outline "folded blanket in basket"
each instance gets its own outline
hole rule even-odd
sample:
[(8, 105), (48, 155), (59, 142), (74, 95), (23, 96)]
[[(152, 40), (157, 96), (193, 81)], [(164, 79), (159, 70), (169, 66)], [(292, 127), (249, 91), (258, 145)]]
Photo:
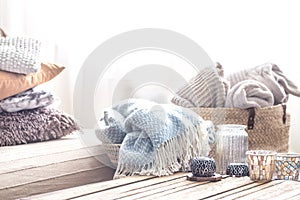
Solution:
[(177, 91), (175, 96), (171, 100), (174, 104), (185, 107), (189, 108), (198, 107), (224, 107), (225, 102), (226, 92), (229, 87), (226, 80), (221, 77), (217, 72), (217, 71), (212, 68), (207, 67), (203, 69), (192, 79), (178, 91)]
[(112, 109), (121, 114), (124, 118), (124, 122), (117, 123), (123, 125), (126, 135), (120, 147), (118, 166), (116, 172), (116, 176), (123, 175), (132, 175), (136, 174), (145, 175), (155, 175), (159, 176), (171, 174), (177, 171), (181, 168), (183, 163), (187, 161), (194, 156), (204, 155), (208, 155), (210, 150), (209, 141), (209, 134), (213, 134), (206, 130), (210, 127), (200, 116), (188, 109), (173, 105), (162, 104), (158, 104), (144, 100), (136, 99), (130, 99), (125, 102), (121, 103)]
[(253, 68), (240, 71), (232, 74), (227, 77), (227, 78), (230, 82), (232, 87), (239, 82), (243, 81), (244, 80), (255, 80), (260, 82), (264, 84), (273, 93), (274, 99), (274, 103), (275, 105), (286, 102), (288, 97), (288, 94), (291, 94), (300, 97), (300, 92), (295, 84), (286, 77), (285, 77), (283, 73), (277, 65), (271, 63), (267, 63)]
[(274, 100), (272, 92), (263, 84), (257, 81), (253, 80), (246, 80), (240, 82), (236, 84), (229, 90), (225, 105), (225, 107), (233, 107), (238, 108), (245, 109), (253, 107), (265, 107), (274, 105)]

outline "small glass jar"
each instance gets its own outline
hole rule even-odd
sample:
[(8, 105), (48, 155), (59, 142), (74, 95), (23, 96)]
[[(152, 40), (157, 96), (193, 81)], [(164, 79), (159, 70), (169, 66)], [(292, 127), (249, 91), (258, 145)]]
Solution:
[(215, 154), (216, 168), (217, 166), (216, 172), (220, 174), (226, 174), (226, 172), (227, 168), (230, 163), (246, 163), (247, 161), (246, 156), (246, 152), (248, 149), (248, 135), (246, 131), (245, 130), (246, 126), (244, 125), (230, 124), (223, 124), (225, 125), (221, 125), (217, 126), (216, 139), (216, 150)]

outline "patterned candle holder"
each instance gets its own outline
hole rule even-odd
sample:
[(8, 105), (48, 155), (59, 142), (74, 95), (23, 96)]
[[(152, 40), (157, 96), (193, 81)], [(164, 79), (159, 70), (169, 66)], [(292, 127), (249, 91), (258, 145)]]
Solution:
[(296, 182), (299, 178), (300, 162), (300, 154), (298, 153), (280, 153), (276, 155), (275, 162), (276, 167), (277, 179), (286, 180), (296, 180)]
[(245, 176), (249, 176), (249, 171), (247, 163), (230, 163), (227, 168), (226, 173), (227, 175), (231, 176), (240, 177)]
[(272, 180), (273, 174), (275, 170), (275, 157), (276, 153), (275, 151), (261, 150), (251, 150), (253, 151), (248, 151), (246, 152), (249, 170), (250, 179), (254, 181), (265, 181)]
[(191, 171), (193, 175), (193, 176), (200, 177), (209, 177), (214, 176), (214, 175), (216, 171), (216, 164), (214, 159), (209, 157), (196, 157), (191, 160)]

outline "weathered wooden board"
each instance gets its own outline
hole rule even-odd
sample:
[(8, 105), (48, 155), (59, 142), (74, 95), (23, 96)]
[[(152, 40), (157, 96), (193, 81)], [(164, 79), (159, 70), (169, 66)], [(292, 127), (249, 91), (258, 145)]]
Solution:
[(111, 180), (115, 170), (108, 167), (102, 164), (108, 161), (99, 145), (86, 147), (78, 137), (79, 136), (73, 135), (60, 140), (8, 147), (0, 147), (0, 199), (38, 199), (42, 200), (63, 199), (121, 199), (126, 200), (139, 199), (143, 200), (152, 199), (201, 199), (203, 198), (212, 200), (221, 199), (300, 199), (300, 182), (278, 180), (266, 182), (252, 182), (249, 177), (223, 177), (222, 181), (212, 182), (207, 181), (201, 182), (187, 180), (188, 173), (175, 173), (174, 175), (161, 177), (147, 176), (137, 176)]
[(226, 177), (218, 182), (198, 182), (186, 180), (187, 174), (185, 173), (177, 173), (173, 175), (162, 177), (155, 177), (139, 176), (131, 177), (87, 185), (54, 192), (29, 197), (26, 199), (38, 199), (42, 200), (55, 199), (76, 199), (80, 200), (89, 199), (120, 199), (124, 200), (143, 199), (192, 199), (246, 199), (299, 199), (300, 195), (300, 182), (278, 180), (266, 182), (252, 182), (249, 177), (241, 177), (237, 178), (233, 177)]
[(88, 184), (102, 181), (111, 180), (115, 171), (101, 163), (107, 163), (108, 161), (100, 146), (95, 146), (87, 147), (83, 145), (78, 135), (74, 134), (58, 140), (21, 145), (4, 147), (0, 147), (0, 199), (12, 199), (21, 198), (37, 194), (45, 193)]

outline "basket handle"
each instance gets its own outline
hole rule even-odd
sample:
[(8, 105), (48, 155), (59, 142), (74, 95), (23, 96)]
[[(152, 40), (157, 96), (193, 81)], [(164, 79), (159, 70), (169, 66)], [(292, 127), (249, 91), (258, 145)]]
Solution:
[(286, 124), (286, 108), (287, 110), (286, 106), (287, 108), (286, 104), (282, 104), (283, 110), (283, 118), (282, 118), (283, 120), (283, 124)]
[[(252, 130), (254, 127), (255, 110), (255, 109), (256, 108), (249, 108), (248, 111), (249, 112), (248, 119), (248, 130)], [(283, 116), (282, 118), (283, 124), (286, 124), (286, 111), (287, 107), (286, 104), (282, 104), (283, 112)]]
[(250, 130), (252, 130), (254, 127), (254, 123), (255, 113), (255, 109), (253, 108), (249, 108), (248, 111), (249, 112), (248, 119), (248, 125), (247, 129)]

